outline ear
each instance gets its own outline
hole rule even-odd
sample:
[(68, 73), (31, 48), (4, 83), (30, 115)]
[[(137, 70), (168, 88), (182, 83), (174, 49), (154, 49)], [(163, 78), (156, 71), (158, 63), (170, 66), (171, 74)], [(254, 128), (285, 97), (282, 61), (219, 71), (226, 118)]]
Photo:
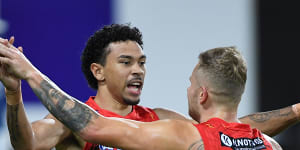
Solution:
[(104, 68), (101, 64), (93, 63), (90, 65), (90, 69), (94, 76), (97, 80), (103, 82), (105, 80), (104, 73)]
[(203, 104), (207, 101), (208, 97), (208, 93), (206, 87), (201, 86), (200, 89), (200, 94), (199, 98), (200, 100), (200, 104)]

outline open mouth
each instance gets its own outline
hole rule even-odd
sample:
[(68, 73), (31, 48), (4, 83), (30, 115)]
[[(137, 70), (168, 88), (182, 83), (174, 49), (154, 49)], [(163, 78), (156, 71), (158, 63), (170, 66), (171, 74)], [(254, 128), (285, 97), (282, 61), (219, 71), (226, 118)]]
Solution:
[(127, 88), (128, 88), (130, 93), (133, 95), (140, 95), (142, 89), (142, 85), (143, 85), (142, 81), (138, 80), (133, 80), (135, 81), (131, 81), (127, 84)]

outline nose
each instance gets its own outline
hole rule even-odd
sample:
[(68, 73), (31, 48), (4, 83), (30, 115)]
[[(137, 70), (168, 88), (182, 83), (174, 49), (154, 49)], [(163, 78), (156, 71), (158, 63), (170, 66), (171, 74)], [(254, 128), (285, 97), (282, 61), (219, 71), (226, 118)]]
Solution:
[(132, 74), (144, 75), (145, 71), (145, 70), (144, 66), (139, 65), (139, 63), (135, 63), (132, 67)]

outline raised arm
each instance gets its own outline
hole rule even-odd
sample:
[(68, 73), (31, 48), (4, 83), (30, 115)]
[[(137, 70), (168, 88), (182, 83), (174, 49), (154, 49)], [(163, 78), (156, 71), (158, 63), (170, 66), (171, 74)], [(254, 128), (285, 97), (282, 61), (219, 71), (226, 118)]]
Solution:
[(7, 109), (7, 124), (10, 136), (10, 140), (12, 145), (16, 150), (27, 149), (33, 149), (34, 147), (34, 143), (33, 132), (30, 124), (25, 113), (23, 104), (21, 100), (21, 91), (19, 90), (13, 92), (13, 93), (7, 90), (6, 89)]
[[(23, 103), (20, 82), (20, 80), (16, 78), (8, 72), (8, 67), (2, 64), (0, 66), (0, 81), (4, 84), (5, 88), (7, 107), (7, 122), (12, 146), (17, 150), (36, 149), (50, 149), (54, 147), (61, 142), (71, 135), (71, 133), (69, 129), (65, 127), (57, 120), (51, 115), (49, 115), (44, 119), (35, 122), (31, 124), (28, 120)], [(0, 43), (4, 44), (5, 46), (10, 47), (13, 42), (13, 38), (10, 39), (10, 43), (6, 40), (0, 38)], [(74, 146), (78, 149), (82, 149), (78, 146), (77, 147), (76, 141), (69, 145), (64, 144), (63, 146), (64, 148), (71, 147), (70, 145), (75, 149)], [(18, 49), (22, 52), (22, 48)]]
[(252, 128), (257, 128), (263, 132), (264, 133), (270, 136), (274, 136), (291, 126), (299, 122), (300, 118), (300, 115), (298, 111), (300, 110), (300, 103), (294, 105), (280, 109), (266, 112), (262, 112), (249, 115), (245, 116), (246, 117), (239, 118), (241, 122), (248, 124), (250, 124)]
[[(260, 130), (264, 133), (270, 136), (274, 136), (278, 134), (289, 127), (299, 122), (300, 120), (300, 114), (297, 112), (300, 111), (300, 103), (294, 105), (280, 109), (266, 112), (260, 112), (248, 115), (238, 119), (245, 124), (250, 124), (252, 128), (256, 128)], [(154, 110), (161, 120), (166, 119), (188, 120), (194, 123), (196, 122), (187, 118), (181, 114), (177, 113), (173, 111), (161, 108), (155, 108)]]
[[(47, 115), (44, 119), (36, 121), (31, 124), (28, 120), (25, 111), (23, 103), (21, 97), (21, 91), (13, 93), (6, 92), (7, 106), (7, 124), (9, 131), (11, 143), (15, 150), (27, 150), (37, 149), (35, 150), (44, 149), (50, 149), (54, 147), (62, 142), (71, 136), (71, 131), (62, 124), (51, 115)], [(78, 146), (76, 142), (77, 141), (73, 141), (72, 145), (76, 145), (77, 150), (80, 150), (79, 144)], [(65, 148), (71, 145), (64, 145)], [(12, 103), (14, 99), (16, 103)]]

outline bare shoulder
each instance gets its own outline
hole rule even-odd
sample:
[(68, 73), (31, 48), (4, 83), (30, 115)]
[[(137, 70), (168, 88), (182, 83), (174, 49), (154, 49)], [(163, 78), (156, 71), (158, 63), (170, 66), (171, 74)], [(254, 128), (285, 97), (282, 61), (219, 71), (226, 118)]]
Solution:
[(174, 119), (181, 120), (192, 121), (193, 123), (193, 120), (189, 119), (185, 116), (182, 114), (169, 109), (161, 108), (155, 108), (153, 109), (158, 116), (160, 120), (169, 119)]
[(160, 120), (167, 119), (171, 119), (176, 118), (185, 119), (185, 116), (172, 110), (163, 108), (155, 108), (153, 109), (160, 119)]
[(65, 126), (51, 114), (49, 114), (43, 119), (39, 121), (44, 123), (41, 124), (47, 125), (46, 126), (47, 128), (45, 129), (51, 128), (55, 128), (53, 129), (57, 130), (61, 132), (57, 132), (57, 136), (62, 140), (57, 141), (60, 142), (55, 146), (56, 150), (79, 150), (83, 149), (85, 145), (85, 141), (82, 139), (77, 135), (73, 133), (72, 132), (72, 131)]
[[(78, 140), (73, 137), (71, 130), (66, 127), (58, 120), (53, 116), (53, 115), (49, 114), (47, 116), (40, 120), (38, 120), (32, 123), (32, 127), (37, 145), (36, 144), (37, 149), (48, 149), (55, 146), (62, 147), (58, 145), (65, 145), (63, 146), (64, 148), (62, 149), (66, 149), (66, 147), (79, 147), (80, 149), (80, 146), (75, 146), (79, 144), (74, 140)], [(77, 143), (75, 144), (69, 144), (71, 143)], [(69, 142), (72, 141), (74, 142)]]
[(282, 150), (282, 148), (279, 144), (278, 142), (277, 142), (272, 138), (265, 134), (263, 134), (265, 138), (269, 143), (270, 141), (271, 147), (272, 145), (273, 150)]
[(49, 114), (43, 118), (43, 119), (32, 122), (32, 126), (35, 131), (38, 131), (42, 129), (48, 130), (53, 129), (53, 130), (56, 129), (54, 130), (64, 129), (64, 127), (67, 131), (68, 130), (63, 124), (52, 115), (50, 114)]

